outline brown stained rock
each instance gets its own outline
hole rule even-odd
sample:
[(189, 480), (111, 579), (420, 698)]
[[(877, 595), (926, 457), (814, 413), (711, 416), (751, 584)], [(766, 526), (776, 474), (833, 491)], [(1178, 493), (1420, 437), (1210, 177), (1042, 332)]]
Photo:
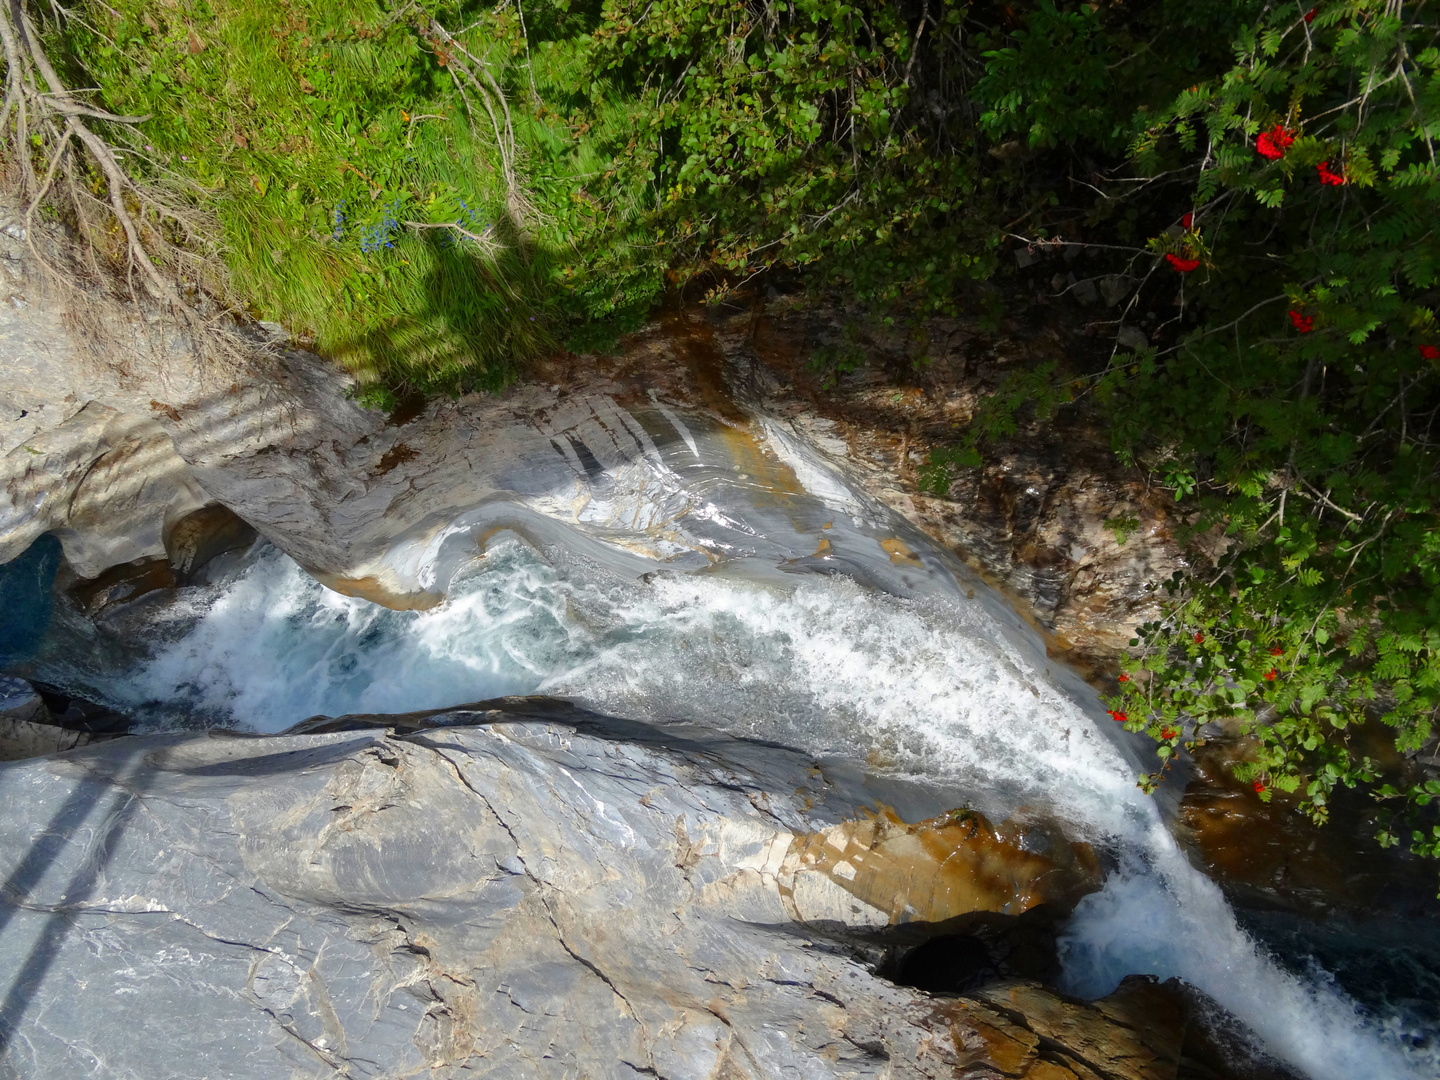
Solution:
[(888, 554), (892, 563), (910, 565), (918, 567), (922, 565), (919, 559), (903, 541), (897, 538), (890, 538), (880, 541), (880, 545)]
[(1300, 1080), (1293, 1072), (1235, 1039), (1243, 1033), (1213, 1001), (1176, 979), (1161, 983), (1150, 976), (1132, 975), (1111, 994), (1092, 1003), (1073, 999), (1033, 982), (1003, 982), (945, 1004), (940, 1012), (951, 1020), (954, 1045), (965, 1048), (956, 1076), (985, 1077), (987, 1067), (1012, 1080)]
[[(1248, 783), (1236, 781), (1231, 767), (1248, 752), (1244, 741), (1229, 736), (1212, 740), (1194, 752), (1195, 773), (1183, 796), (1178, 824), (1209, 875), (1239, 902), (1260, 909), (1281, 909), (1320, 919), (1339, 912), (1357, 916), (1431, 916), (1440, 913), (1434, 865), (1399, 848), (1382, 849), (1375, 837), (1387, 810), (1365, 794), (1339, 789), (1332, 795), (1332, 821), (1319, 827), (1297, 809), (1298, 798), (1272, 789), (1270, 802), (1263, 802)], [(1364, 745), (1361, 750), (1383, 760), (1384, 745)]]
[(1177, 1072), (1186, 1028), (1183, 1002), (1143, 979), (1126, 983), (1110, 997), (1088, 1005), (1067, 1000), (1042, 987), (1023, 983), (990, 989), (975, 996), (1012, 1021), (1034, 1033), (1040, 1045), (1058, 1048), (1065, 1064), (1077, 1077), (1089, 1073), (1111, 1080), (1170, 1080)]
[(1200, 1080), (1201, 1073), (1180, 1071), (1188, 1023), (1185, 999), (1173, 986), (1139, 976), (1127, 979), (1115, 993), (1092, 1004), (1071, 1000), (1034, 983), (1007, 983), (955, 1001), (951, 1011), (958, 1041), (966, 1029), (980, 1035), (985, 1046), (972, 1049), (974, 1064), (991, 1063), (1003, 1077), (1027, 1080), (1174, 1080), (1183, 1075), (1189, 1080)]
[(399, 593), (375, 576), (350, 577), (312, 570), (311, 575), (324, 586), (343, 595), (363, 599), (396, 610), (428, 610), (437, 606), (445, 599), (444, 594), (430, 591)]
[(403, 443), (398, 443), (381, 456), (379, 463), (373, 472), (376, 476), (385, 475), (400, 465), (414, 460), (419, 456), (418, 452)]
[(148, 558), (109, 567), (94, 578), (77, 577), (67, 570), (62, 570), (56, 585), (70, 594), (85, 613), (93, 616), (112, 605), (131, 601), (152, 592), (175, 588), (178, 582), (173, 568), (165, 558)]
[(976, 1001), (962, 1000), (951, 1006), (949, 1013), (953, 1025), (952, 1037), (957, 1047), (963, 1045), (968, 1052), (968, 1065), (990, 1065), (1006, 1077), (1024, 1077), (1038, 1061), (1039, 1038), (1024, 1026), (1015, 1024), (999, 1013)]
[(820, 873), (888, 918), (890, 925), (914, 922), (937, 924), (982, 911), (1014, 916), (1046, 903), (1067, 905), (1099, 885), (1099, 868), (1089, 844), (1070, 844), (1059, 838), (1043, 856), (1019, 845), (1015, 827), (997, 829), (980, 814), (966, 811), (908, 825), (887, 808), (872, 816), (844, 822), (810, 835), (797, 835), (784, 863), (789, 874)]
[(257, 533), (251, 526), (226, 507), (216, 504), (195, 510), (172, 525), (165, 538), (166, 556), (175, 573), (182, 578), (187, 577), (221, 554), (247, 548), (256, 540)]
[[(1166, 579), (1184, 564), (1173, 537), (1174, 505), (1165, 491), (1153, 490), (1140, 470), (1122, 468), (1110, 447), (1108, 434), (1079, 411), (1025, 424), (1013, 437), (988, 445), (980, 468), (958, 469), (946, 497), (920, 492), (920, 470), (932, 448), (956, 444), (982, 398), (993, 392), (1004, 371), (1038, 360), (1062, 359), (1070, 344), (1062, 328), (1009, 326), (1001, 331), (983, 329), (976, 320), (934, 319), (917, 335), (865, 324), (859, 347), (869, 355), (865, 367), (835, 380), (809, 366), (820, 348), (838, 335), (850, 316), (841, 310), (788, 308), (783, 300), (760, 314), (715, 315), (716, 339), (736, 364), (752, 366), (765, 411), (784, 417), (847, 470), (871, 494), (959, 555), (988, 582), (1004, 592), (1044, 634), (1052, 652), (1103, 678), (1137, 626), (1154, 615), (1156, 598), (1146, 585)], [(1105, 521), (1126, 521), (1134, 525), (1123, 544)]]
[(255, 530), (224, 506), (212, 505), (189, 512), (168, 529), (163, 540), (166, 555), (139, 559), (110, 566), (93, 577), (80, 576), (68, 567), (62, 571), (56, 586), (70, 594), (85, 613), (93, 616), (114, 605), (127, 603), (153, 592), (174, 589), (183, 584), (209, 561), (224, 553), (248, 547), (256, 538)]

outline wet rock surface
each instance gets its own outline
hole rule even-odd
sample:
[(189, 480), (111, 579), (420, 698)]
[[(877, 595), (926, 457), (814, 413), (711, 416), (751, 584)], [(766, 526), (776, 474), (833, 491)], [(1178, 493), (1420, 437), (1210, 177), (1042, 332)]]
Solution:
[(874, 496), (958, 555), (1007, 595), (1047, 634), (1052, 652), (1098, 674), (1111, 664), (1138, 626), (1156, 611), (1150, 588), (1185, 565), (1173, 537), (1173, 503), (1167, 494), (1153, 489), (1142, 472), (1120, 466), (1106, 434), (1084, 407), (1064, 408), (1043, 421), (1021, 414), (1017, 432), (987, 445), (980, 467), (956, 469), (948, 493), (941, 498), (921, 488), (921, 470), (931, 448), (955, 445), (983, 397), (995, 392), (1004, 376), (1093, 346), (1077, 334), (1074, 319), (1029, 319), (933, 319), (907, 331), (823, 305), (808, 307), (774, 295), (744, 313), (707, 310), (715, 337), (766, 412), (787, 418), (805, 438), (844, 466)]
[(1220, 883), (1238, 904), (1256, 910), (1290, 912), (1316, 921), (1338, 916), (1350, 919), (1391, 918), (1440, 919), (1436, 864), (1408, 853), (1403, 846), (1383, 849), (1374, 837), (1386, 818), (1386, 806), (1359, 793), (1340, 788), (1333, 794), (1331, 822), (1319, 827), (1295, 808), (1296, 798), (1274, 791), (1269, 802), (1261, 802), (1249, 784), (1238, 783), (1229, 769), (1247, 751), (1242, 741), (1229, 737), (1213, 740), (1195, 752), (1195, 772), (1182, 800), (1177, 827), (1203, 862), (1207, 874)]
[(960, 997), (930, 995), (876, 975), (871, 960), (906, 923), (940, 913), (915, 898), (936, 895), (946, 859), (974, 860), (991, 868), (988, 894), (942, 905), (949, 918), (1004, 920), (999, 909), (1060, 905), (1085, 886), (1078, 849), (1037, 875), (1040, 857), (981, 821), (948, 853), (910, 851), (902, 902), (879, 905), (874, 881), (811, 858), (815, 839), (844, 837), (851, 866), (895, 855), (896, 844), (958, 823), (911, 825), (863, 811), (867, 794), (789, 751), (727, 739), (684, 737), (530, 698), (375, 723), (378, 717), (307, 723), (309, 733), (256, 739), (224, 734), (131, 737), (0, 769), (0, 793), (12, 811), (0, 820), (0, 871), (5, 881), (0, 957), (15, 977), (0, 1015), (5, 1074), (20, 1077), (404, 1076), (921, 1077), (1148, 1080), (1222, 1075), (1185, 1067), (1191, 1010), (1145, 983), (1088, 1006), (1012, 976)]

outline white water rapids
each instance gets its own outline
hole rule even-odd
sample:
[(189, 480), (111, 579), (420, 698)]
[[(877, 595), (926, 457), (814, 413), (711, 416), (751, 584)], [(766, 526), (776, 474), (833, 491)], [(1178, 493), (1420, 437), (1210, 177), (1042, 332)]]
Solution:
[(1084, 996), (1102, 996), (1129, 972), (1182, 976), (1253, 1026), (1269, 1051), (1317, 1080), (1362, 1080), (1436, 1075), (1434, 1051), (1409, 1050), (1407, 1034), (1387, 1017), (1367, 1017), (1332, 984), (1290, 974), (1242, 931), (1216, 885), (1189, 865), (1150, 800), (1135, 788), (1133, 766), (1099, 728), (1094, 708), (1073, 701), (1046, 677), (1042, 659), (1006, 638), (979, 604), (897, 599), (839, 576), (805, 575), (765, 584), (722, 573), (662, 574), (634, 583), (560, 551), (541, 553), (518, 539), (501, 540), (453, 586), (446, 604), (426, 612), (394, 612), (323, 589), (286, 558), (270, 550), (197, 608), (194, 628), (106, 692), (117, 703), (165, 719), (156, 709), (274, 733), (312, 714), (417, 711), (516, 693), (563, 695), (602, 713), (659, 721), (681, 719), (796, 746), (816, 756), (837, 755), (974, 791), (978, 807), (1044, 806), (1082, 835), (1123, 853), (1121, 870), (1080, 904), (1061, 943), (1069, 989)]

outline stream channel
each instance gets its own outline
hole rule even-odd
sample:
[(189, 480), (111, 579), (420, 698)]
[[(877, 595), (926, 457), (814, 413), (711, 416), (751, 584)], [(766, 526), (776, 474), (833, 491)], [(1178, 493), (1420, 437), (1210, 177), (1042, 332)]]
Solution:
[[(795, 747), (818, 760), (847, 760), (875, 774), (909, 776), (998, 821), (1020, 809), (1051, 814), (1105, 854), (1106, 884), (1079, 904), (1060, 937), (1065, 991), (1086, 997), (1104, 996), (1129, 972), (1183, 977), (1251, 1025), (1269, 1053), (1317, 1080), (1435, 1076), (1435, 1019), (1380, 994), (1350, 993), (1318, 959), (1311, 938), (1284, 929), (1261, 940), (1187, 858), (1166, 824), (1167, 808), (1134, 786), (1146, 751), (1108, 719), (1094, 691), (1078, 675), (1047, 659), (1041, 637), (955, 559), (856, 490), (835, 463), (763, 418), (746, 434), (712, 416), (680, 416), (656, 403), (609, 422), (634, 442), (618, 459), (594, 454), (595, 439), (551, 442), (554, 457), (511, 486), (518, 494), (455, 509), (396, 541), (388, 558), (446, 596), (429, 610), (395, 610), (325, 588), (264, 540), (216, 560), (184, 587), (148, 594), (92, 625), (58, 596), (48, 628), (19, 672), (135, 716), (141, 731), (220, 726), (274, 734), (317, 714), (412, 712), (515, 694), (557, 695), (602, 713), (661, 724), (677, 720)], [(581, 485), (586, 497), (578, 504), (563, 484)]]

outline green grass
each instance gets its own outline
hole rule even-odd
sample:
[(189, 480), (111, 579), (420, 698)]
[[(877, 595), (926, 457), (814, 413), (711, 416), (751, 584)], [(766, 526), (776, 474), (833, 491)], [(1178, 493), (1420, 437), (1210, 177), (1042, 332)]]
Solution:
[[(51, 36), (51, 54), (67, 59), (71, 85), (97, 87), (99, 99), (118, 112), (153, 116), (137, 128), (110, 133), (129, 142), (128, 166), (155, 180), (187, 186), (198, 206), (220, 223), (231, 290), (260, 317), (281, 322), (369, 382), (407, 391), (499, 387), (532, 355), (559, 345), (599, 347), (638, 323), (668, 283), (709, 267), (740, 278), (776, 263), (799, 264), (880, 302), (948, 304), (956, 281), (988, 273), (993, 239), (965, 149), (968, 127), (907, 106), (913, 34), (888, 0), (849, 6), (825, 0), (799, 0), (782, 8), (705, 0), (531, 0), (522, 30), (518, 6), (446, 0), (430, 8), (372, 0), (92, 0)], [(942, 27), (959, 27), (964, 9), (942, 0), (933, 12)], [(937, 38), (928, 64), (955, 61), (954, 47)], [(927, 139), (952, 147), (937, 157)], [(455, 36), (435, 34), (432, 17)]]
[[(498, 73), (515, 117), (515, 169), (524, 176), (521, 204), (509, 197), (500, 147), (474, 87), (468, 113), (447, 64), (416, 13), (358, 0), (223, 0), (185, 5), (121, 0), (85, 8), (85, 24), (70, 23), (61, 53), (84, 58), (75, 83), (100, 87), (102, 99), (153, 117), (132, 138), (130, 162), (158, 178), (179, 178), (219, 221), (232, 290), (261, 317), (281, 322), (366, 380), (422, 389), (496, 388), (513, 376), (517, 365), (573, 331), (648, 302), (660, 284), (659, 256), (625, 249), (624, 234), (637, 215), (613, 183), (602, 208), (574, 198), (577, 178), (604, 172), (604, 150), (541, 117), (528, 100), (529, 77), (516, 19), (472, 3), (444, 4), (434, 13), (446, 26), (472, 26), (459, 40)], [(548, 79), (575, 80), (560, 49), (548, 47), (534, 67), (538, 90), (563, 95)]]

